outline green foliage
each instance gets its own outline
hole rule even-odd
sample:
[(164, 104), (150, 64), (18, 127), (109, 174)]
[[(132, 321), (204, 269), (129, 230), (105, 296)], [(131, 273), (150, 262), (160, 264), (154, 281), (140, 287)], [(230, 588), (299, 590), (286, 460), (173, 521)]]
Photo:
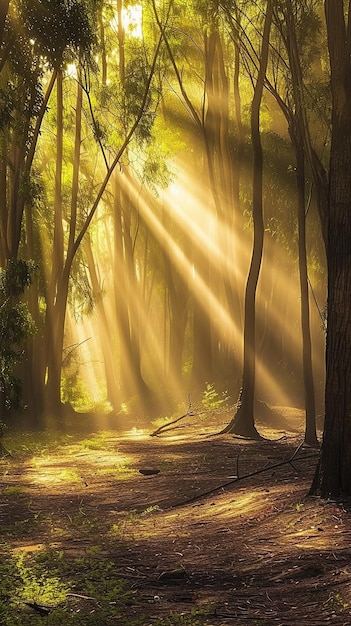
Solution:
[(26, 287), (30, 286), (35, 265), (33, 261), (26, 261), (19, 259), (21, 260), (11, 260), (9, 261), (6, 269), (0, 268), (0, 294), (3, 298), (18, 297), (23, 293)]
[(19, 302), (19, 297), (30, 284), (34, 267), (33, 263), (21, 260), (9, 262), (7, 268), (0, 269), (0, 406), (5, 410), (18, 409), (21, 404), (21, 381), (14, 373), (17, 366), (24, 359), (23, 343), (34, 334), (35, 327), (26, 304)]
[(65, 599), (68, 588), (62, 583), (58, 577), (50, 575), (48, 571), (41, 571), (34, 567), (34, 568), (27, 564), (24, 553), (20, 552), (17, 557), (15, 562), (18, 574), (18, 584), (16, 596), (23, 601), (36, 602), (43, 604), (47, 604), (55, 602), (60, 602)]
[[(116, 577), (115, 567), (113, 563), (104, 561), (97, 557), (98, 546), (96, 550), (71, 560), (64, 552), (52, 549), (44, 550), (32, 555), (19, 551), (2, 555), (0, 567), (1, 586), (0, 601), (0, 621), (3, 626), (31, 626), (43, 623), (43, 617), (33, 608), (33, 604), (46, 607), (45, 623), (51, 626), (58, 626), (62, 624), (85, 625), (115, 624), (117, 619), (121, 626), (142, 624), (139, 620), (132, 621), (122, 618), (121, 609), (130, 601), (131, 593), (124, 582)], [(76, 592), (70, 596), (71, 591)]]
[(207, 383), (202, 397), (201, 404), (205, 409), (210, 410), (216, 410), (222, 407), (229, 401), (229, 397), (226, 391), (219, 393), (215, 388), (213, 384)]
[(89, 51), (95, 38), (92, 26), (93, 15), (87, 2), (78, 1), (68, 2), (61, 0), (45, 0), (39, 3), (34, 3), (29, 0), (21, 0), (19, 4), (24, 26), (28, 39), (32, 39), (36, 54), (44, 56), (56, 66), (60, 65), (64, 56), (68, 51), (70, 55), (82, 54)]

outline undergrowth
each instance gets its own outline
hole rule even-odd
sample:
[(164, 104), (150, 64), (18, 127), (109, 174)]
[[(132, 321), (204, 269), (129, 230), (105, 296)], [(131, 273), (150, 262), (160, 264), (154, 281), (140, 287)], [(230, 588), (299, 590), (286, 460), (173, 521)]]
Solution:
[[(61, 626), (65, 624), (75, 626), (108, 626), (117, 623), (121, 626), (144, 626), (149, 622), (147, 618), (132, 616), (131, 608), (136, 601), (134, 592), (125, 580), (119, 578), (115, 564), (102, 555), (100, 546), (91, 546), (81, 555), (73, 557), (62, 550), (50, 548), (40, 549), (31, 553), (21, 549), (13, 550), (3, 550), (0, 554), (0, 626)], [(203, 615), (195, 611), (185, 614), (176, 613), (152, 622), (153, 626), (198, 626), (203, 623)]]
[(143, 623), (139, 620), (133, 621), (122, 615), (126, 607), (131, 601), (132, 593), (116, 573), (114, 564), (100, 559), (98, 555), (99, 550), (87, 552), (83, 556), (71, 558), (63, 551), (49, 549), (30, 554), (20, 550), (6, 553), (2, 555), (0, 567), (1, 588), (0, 595), (0, 623), (4, 626), (32, 626), (43, 623), (43, 616), (49, 626), (68, 624), (85, 626), (107, 624), (116, 624), (116, 618), (121, 626), (136, 626)]
[[(91, 509), (85, 505), (83, 499), (74, 500), (75, 506), (54, 516), (44, 514), (32, 503), (27, 485), (7, 483), (6, 478), (10, 465), (17, 463), (23, 472), (22, 464), (30, 459), (33, 474), (41, 487), (40, 479), (48, 477), (67, 489), (80, 482), (85, 489), (85, 479), (74, 465), (49, 473), (51, 457), (64, 460), (67, 456), (81, 454), (85, 458), (86, 453), (95, 450), (108, 454), (108, 462), (95, 470), (97, 474), (112, 473), (117, 481), (122, 476), (124, 480), (137, 471), (130, 467), (130, 460), (113, 448), (112, 454), (107, 450), (106, 433), (94, 435), (82, 440), (71, 436), (52, 433), (7, 433), (6, 438), (6, 448), (10, 454), (2, 460), (4, 483), (0, 493), (13, 507), (18, 500), (21, 509), (28, 498), (28, 510), (24, 510), (25, 518), (2, 516), (0, 531), (0, 626), (59, 626), (64, 625), (71, 626), (147, 626), (151, 621), (142, 615), (145, 606), (136, 591), (131, 587), (129, 579), (124, 579), (119, 572), (117, 551), (120, 545), (133, 534), (133, 527), (136, 516), (151, 516), (158, 507), (150, 506), (139, 511), (133, 509), (111, 527), (99, 523)], [(173, 613), (161, 619), (152, 618), (152, 626), (200, 626), (205, 618), (197, 611), (182, 613)], [(48, 543), (39, 544), (43, 537), (55, 542), (68, 539), (75, 548), (66, 551), (57, 547), (47, 547)], [(28, 547), (18, 548), (22, 538)], [(107, 541), (113, 548), (113, 557), (109, 553)]]

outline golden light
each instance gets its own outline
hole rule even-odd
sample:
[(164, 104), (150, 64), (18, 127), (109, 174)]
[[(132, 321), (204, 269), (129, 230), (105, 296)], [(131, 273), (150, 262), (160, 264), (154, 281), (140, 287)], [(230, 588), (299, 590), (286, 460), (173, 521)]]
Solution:
[(75, 63), (69, 63), (67, 66), (66, 70), (66, 74), (67, 76), (76, 80), (78, 76), (77, 69), (77, 67)]
[[(226, 279), (237, 285), (239, 297), (243, 301), (252, 245), (252, 234), (248, 228), (238, 227), (241, 218), (236, 218), (236, 232), (216, 214), (210, 194), (205, 185), (199, 185), (182, 169), (177, 179), (166, 190), (159, 190), (158, 203), (146, 193), (140, 191), (140, 184), (129, 174), (120, 174), (118, 183), (145, 225), (157, 242), (165, 255), (187, 285), (193, 298), (210, 315), (212, 327), (218, 342), (230, 348), (236, 356), (238, 370), (242, 365), (243, 329), (243, 310), (230, 310), (222, 286)], [(287, 406), (291, 405), (290, 392), (265, 362), (266, 353), (260, 353), (260, 343), (264, 341), (267, 328), (273, 328), (284, 343), (282, 354), (299, 364), (301, 360), (300, 299), (298, 273), (292, 277), (290, 260), (284, 258), (284, 251), (280, 250), (281, 263), (277, 268), (269, 242), (267, 240), (257, 294), (257, 327), (256, 378), (258, 391), (271, 403)], [(167, 376), (167, 384), (177, 397), (185, 397), (190, 390), (170, 371), (165, 372), (165, 355), (169, 349), (166, 329), (161, 329), (157, 305), (161, 308), (164, 304), (156, 299), (151, 309), (147, 308), (141, 293), (141, 266), (135, 266), (137, 286), (125, 282), (125, 292), (120, 296), (128, 300), (129, 322), (139, 335), (141, 354), (141, 365), (145, 381), (155, 390)], [(94, 397), (100, 397), (102, 387), (96, 382), (104, 379), (102, 354), (97, 344), (102, 333), (109, 333), (109, 329), (97, 328), (94, 317), (86, 322), (78, 329), (78, 341), (83, 343), (88, 335), (95, 338), (84, 345), (86, 368), (86, 385), (89, 390), (94, 390)], [(133, 379), (134, 374), (128, 353), (129, 348), (121, 335), (115, 346), (130, 388), (138, 394), (138, 384)], [(107, 314), (109, 318), (114, 316), (116, 303), (105, 294), (104, 300)], [(100, 270), (102, 282), (108, 285), (111, 280), (110, 267)], [(272, 283), (280, 295), (279, 301), (271, 302)], [(105, 245), (113, 249), (112, 241), (105, 232)], [(115, 293), (119, 293), (119, 277), (115, 275)], [(123, 267), (123, 259), (115, 259), (115, 267)], [(207, 262), (211, 272), (208, 278), (204, 267)], [(143, 432), (135, 431), (134, 436), (143, 436)]]
[[(129, 37), (140, 39), (142, 39), (143, 35), (142, 27), (143, 25), (143, 12), (142, 5), (138, 4), (134, 5), (128, 5), (122, 8), (122, 24), (123, 30), (127, 33)], [(117, 13), (110, 22), (110, 25), (113, 30), (117, 32), (118, 28), (118, 18)]]
[[(62, 486), (63, 489), (80, 490), (92, 481), (96, 482), (103, 479), (105, 474), (114, 474), (117, 480), (119, 476), (125, 480), (131, 478), (134, 472), (129, 466), (133, 461), (132, 457), (109, 450), (104, 449), (103, 441), (97, 437), (91, 440), (82, 441), (78, 443), (66, 443), (64, 447), (58, 449), (54, 455), (46, 454), (32, 458), (30, 469), (25, 480), (31, 485), (39, 485), (51, 486), (56, 488)], [(94, 476), (91, 476), (91, 466), (93, 462), (95, 470)]]
[(123, 19), (123, 25), (124, 29), (128, 32), (128, 35), (135, 38), (142, 39), (143, 35), (142, 26), (143, 16), (143, 12), (142, 5), (138, 4), (125, 7), (122, 11)]

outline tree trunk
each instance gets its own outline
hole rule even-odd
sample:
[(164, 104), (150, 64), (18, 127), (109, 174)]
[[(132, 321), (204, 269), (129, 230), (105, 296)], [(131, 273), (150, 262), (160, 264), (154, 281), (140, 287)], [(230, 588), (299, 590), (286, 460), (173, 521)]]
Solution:
[(233, 419), (224, 431), (230, 432), (257, 439), (259, 435), (256, 429), (254, 421), (255, 387), (255, 355), (256, 293), (262, 260), (264, 233), (262, 190), (263, 174), (263, 154), (260, 133), (260, 110), (265, 77), (268, 62), (270, 29), (272, 20), (272, 7), (271, 0), (268, 0), (265, 19), (259, 70), (254, 93), (251, 112), (251, 128), (253, 152), (253, 216), (254, 236), (251, 262), (246, 286), (244, 310), (244, 357), (242, 386), (238, 409)]
[(57, 343), (57, 326), (59, 322), (57, 315), (62, 313), (58, 312), (57, 299), (57, 293), (59, 276), (63, 268), (63, 262), (64, 252), (63, 248), (64, 242), (62, 219), (62, 177), (63, 155), (63, 84), (62, 72), (58, 71), (56, 85), (57, 115), (56, 156), (55, 183), (54, 214), (54, 232), (51, 274), (47, 291), (45, 333), (46, 331), (46, 348), (47, 352), (46, 361), (47, 372), (46, 393), (49, 406), (53, 406), (56, 410), (60, 404), (60, 377), (62, 354)]
[(85, 255), (89, 271), (90, 279), (94, 295), (96, 315), (99, 329), (102, 329), (99, 333), (99, 339), (103, 356), (105, 372), (106, 386), (106, 399), (117, 412), (120, 408), (120, 398), (116, 364), (115, 343), (113, 339), (114, 335), (106, 312), (102, 290), (94, 258), (92, 246), (89, 237), (85, 240), (84, 249)]
[[(298, 211), (298, 250), (301, 304), (302, 356), (306, 422), (305, 423), (305, 442), (313, 446), (317, 446), (318, 442), (316, 430), (315, 401), (314, 381), (312, 363), (312, 353), (310, 321), (308, 276), (307, 265), (306, 234), (305, 195), (305, 154), (309, 155), (309, 163), (313, 160), (308, 122), (304, 100), (303, 80), (298, 47), (295, 22), (291, 2), (286, 2), (286, 14), (287, 48), (292, 78), (292, 84), (295, 106), (295, 114), (291, 113), (289, 117), (289, 131), (296, 157), (296, 176)], [(315, 175), (315, 179), (320, 187), (320, 182)], [(320, 189), (318, 195), (322, 194)]]
[(300, 135), (300, 141), (295, 142), (296, 158), (296, 170), (298, 205), (298, 251), (301, 304), (302, 351), (303, 378), (304, 384), (305, 410), (305, 442), (312, 446), (317, 446), (318, 442), (316, 430), (316, 419), (314, 383), (312, 363), (312, 351), (310, 325), (309, 294), (307, 263), (306, 238), (305, 190), (304, 152), (303, 147), (302, 138)]
[(118, 39), (119, 61), (119, 74), (121, 85), (124, 86), (125, 80), (125, 55), (124, 46), (125, 36), (123, 24), (123, 11), (122, 13), (123, 5), (122, 0), (117, 0), (117, 5), (118, 27)]
[(141, 368), (141, 356), (140, 343), (142, 339), (140, 320), (140, 293), (135, 274), (133, 242), (131, 229), (132, 225), (131, 219), (132, 203), (128, 190), (131, 183), (130, 177), (126, 181), (127, 173), (115, 174), (114, 185), (114, 219), (115, 241), (115, 303), (120, 345), (120, 368), (121, 390), (122, 397), (126, 400), (133, 398), (138, 402), (140, 410), (148, 410), (151, 397), (151, 392), (144, 380)]
[(325, 419), (321, 455), (310, 493), (318, 494), (324, 498), (335, 498), (351, 495), (351, 369), (350, 365), (351, 351), (351, 170), (351, 64), (350, 60), (351, 38), (351, 16), (349, 11), (347, 26), (343, 0), (326, 0), (325, 5), (331, 73), (332, 103), (332, 131), (329, 176), (329, 205), (327, 261), (328, 267), (328, 310), (326, 356)]
[(0, 138), (0, 154), (5, 156), (0, 157), (0, 266), (4, 268), (6, 262), (9, 257), (9, 250), (7, 240), (7, 187), (6, 183), (7, 179), (7, 158), (6, 160), (7, 143), (3, 133)]
[(62, 93), (62, 82), (58, 81), (59, 90), (58, 95), (58, 102), (61, 114), (58, 118), (58, 143), (57, 164), (55, 186), (55, 231), (57, 235), (57, 246), (54, 250), (54, 256), (51, 289), (51, 310), (52, 316), (49, 320), (51, 342), (48, 362), (47, 395), (49, 404), (57, 410), (61, 408), (61, 373), (64, 338), (64, 334), (70, 271), (67, 266), (67, 260), (72, 254), (74, 248), (77, 220), (77, 211), (79, 180), (81, 139), (82, 94), (82, 87), (78, 76), (77, 87), (76, 116), (75, 123), (75, 142), (74, 146), (71, 203), (66, 261), (63, 261), (64, 251), (64, 242), (62, 222), (62, 195), (61, 186), (63, 151), (63, 133), (62, 114), (63, 110)]

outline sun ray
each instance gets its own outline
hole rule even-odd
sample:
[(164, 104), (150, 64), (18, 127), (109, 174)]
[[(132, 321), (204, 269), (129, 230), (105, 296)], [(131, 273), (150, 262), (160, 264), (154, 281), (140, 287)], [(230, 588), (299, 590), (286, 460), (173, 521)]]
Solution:
[[(146, 191), (140, 189), (140, 184), (129, 172), (119, 177), (119, 183), (142, 221), (187, 286), (194, 299), (210, 315), (212, 327), (218, 342), (224, 343), (236, 356), (236, 366), (240, 372), (243, 344), (242, 311), (231, 310), (223, 289), (223, 282), (226, 276), (232, 281), (236, 281), (241, 300), (243, 300), (252, 244), (250, 228), (242, 224), (242, 218), (236, 217), (236, 234), (215, 212), (211, 198), (205, 187), (200, 188), (185, 172), (180, 172), (178, 178), (166, 190), (161, 190), (157, 200)], [(257, 292), (256, 313), (256, 376), (258, 392), (266, 399), (282, 405), (291, 403), (290, 389), (285, 389), (285, 383), (277, 372), (282, 367), (278, 362), (272, 366), (275, 353), (280, 350), (288, 362), (293, 363), (297, 371), (301, 368), (300, 298), (299, 293), (298, 268), (280, 247), (277, 253), (277, 245), (267, 234), (265, 242), (262, 269)], [(123, 297), (127, 298), (130, 320), (139, 335), (141, 350), (142, 375), (151, 388), (164, 386), (167, 379), (167, 386), (178, 398), (186, 394), (184, 383), (171, 371), (165, 371), (165, 353), (167, 341), (164, 331), (160, 332), (162, 324), (157, 308), (161, 309), (164, 305), (154, 293), (152, 309), (145, 305), (141, 292), (139, 270), (135, 267), (137, 287), (126, 284)], [(119, 337), (119, 357), (131, 390), (138, 394), (138, 386), (133, 379), (134, 373), (129, 360), (128, 347), (122, 333)], [(208, 281), (200, 263), (202, 258), (209, 259), (212, 275), (212, 282)], [(115, 314), (114, 304), (105, 294), (105, 305), (111, 320)], [(103, 280), (108, 284), (111, 279), (110, 270), (102, 270)], [(115, 293), (119, 290), (119, 277), (115, 275)], [(115, 267), (123, 267), (123, 259), (116, 259)], [(101, 369), (96, 368), (94, 376), (101, 376)], [(276, 336), (284, 345), (274, 345)], [(94, 388), (94, 380), (88, 380), (89, 388)], [(228, 254), (227, 242), (232, 245)], [(324, 366), (318, 362), (321, 372)], [(277, 267), (277, 257), (281, 261)]]

